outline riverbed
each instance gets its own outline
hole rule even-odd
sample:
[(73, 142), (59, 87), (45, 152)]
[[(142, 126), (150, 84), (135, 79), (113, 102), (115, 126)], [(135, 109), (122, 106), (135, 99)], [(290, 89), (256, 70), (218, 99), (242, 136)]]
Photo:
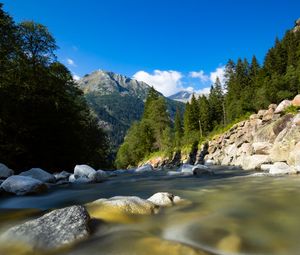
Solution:
[(0, 233), (14, 225), (39, 216), (50, 210), (76, 204), (85, 204), (100, 198), (107, 198), (115, 196), (138, 196), (145, 199), (157, 192), (169, 192), (190, 201), (181, 205), (163, 209), (159, 214), (134, 218), (125, 222), (98, 222), (93, 234), (90, 238), (67, 249), (55, 252), (54, 254), (73, 254), (78, 255), (109, 254), (113, 255), (120, 254), (196, 254), (200, 255), (209, 254), (269, 254), (288, 255), (299, 254), (300, 248), (300, 178), (296, 176), (290, 176), (276, 177), (262, 176), (257, 177), (251, 176), (252, 172), (234, 168), (214, 167), (215, 175), (198, 177), (192, 176), (169, 176), (166, 171), (161, 171), (139, 174), (125, 174), (113, 177), (103, 183), (79, 185), (65, 185), (51, 188), (49, 192), (41, 195), (19, 197), (15, 196), (2, 196), (0, 202)]

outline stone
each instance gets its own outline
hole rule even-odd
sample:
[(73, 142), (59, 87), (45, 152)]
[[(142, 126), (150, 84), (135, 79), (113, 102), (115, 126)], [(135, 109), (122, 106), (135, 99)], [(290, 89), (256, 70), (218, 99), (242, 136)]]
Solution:
[(178, 196), (174, 196), (173, 194), (166, 192), (159, 192), (157, 193), (156, 193), (149, 198), (147, 200), (155, 204), (155, 205), (164, 207), (167, 206), (167, 207), (172, 206), (177, 203), (181, 202), (183, 200)]
[(277, 107), (277, 105), (275, 104), (270, 104), (268, 107), (268, 109), (271, 109), (275, 111), (275, 110)]
[(88, 225), (90, 218), (88, 213), (84, 206), (72, 206), (52, 211), (37, 219), (31, 220), (11, 228), (1, 235), (0, 242), (5, 245), (25, 245), (31, 247), (32, 251), (41, 250), (50, 250), (60, 248), (78, 241), (86, 239), (90, 233)]
[(272, 148), (272, 144), (268, 142), (256, 142), (252, 144), (253, 150), (255, 154), (257, 154), (268, 155), (271, 148)]
[(185, 173), (193, 173), (193, 170), (192, 170), (194, 166), (195, 165), (186, 164), (182, 164), (182, 165), (179, 169), (180, 172)]
[(91, 180), (89, 181), (92, 182), (100, 182), (106, 179), (107, 179), (108, 176), (105, 171), (101, 170), (97, 170), (95, 173), (89, 174), (87, 179)]
[(241, 152), (247, 155), (252, 155), (253, 153), (253, 148), (251, 144), (252, 143), (243, 143), (241, 147), (240, 148)]
[(275, 162), (271, 167), (269, 171), (269, 173), (274, 175), (281, 174), (288, 174), (292, 171), (290, 167), (286, 163), (282, 162)]
[(282, 161), (288, 161), (289, 156), (290, 152), (294, 150), (295, 146), (300, 140), (300, 126), (298, 126), (288, 125), (285, 129), (281, 131), (279, 135), (275, 138), (274, 144), (270, 151), (270, 156), (273, 162)]
[(210, 166), (215, 165), (215, 164), (214, 160), (210, 159), (206, 160), (205, 159), (205, 164), (206, 166)]
[(271, 161), (270, 157), (267, 155), (254, 155), (250, 156), (244, 157), (243, 162), (242, 161), (241, 165), (244, 170), (259, 169), (260, 169), (261, 165), (266, 163), (270, 163)]
[(152, 171), (154, 170), (152, 166), (153, 165), (147, 164), (144, 165), (140, 167), (135, 170), (136, 173), (140, 173)]
[(290, 152), (289, 150), (287, 161), (288, 164), (291, 165), (296, 166), (300, 166), (300, 140), (294, 147)]
[(55, 183), (56, 180), (54, 176), (51, 174), (47, 172), (42, 169), (38, 168), (31, 168), (30, 170), (23, 172), (18, 175), (23, 176), (27, 176), (38, 180), (45, 183)]
[(228, 166), (226, 165), (230, 165), (231, 161), (232, 163), (233, 157), (234, 156), (230, 156), (229, 155), (225, 156), (222, 160), (221, 165)]
[(274, 165), (272, 164), (262, 164), (260, 168), (261, 170), (265, 172), (269, 172), (270, 168)]
[(96, 173), (96, 170), (91, 167), (87, 165), (76, 165), (74, 169), (74, 172), (75, 178), (81, 177), (85, 177), (88, 178), (90, 174), (90, 176), (91, 176)]
[(293, 119), (293, 124), (297, 126), (300, 126), (300, 113), (299, 113), (296, 115), (295, 116)]
[(4, 164), (0, 163), (0, 179), (8, 178), (10, 176), (14, 174), (14, 171), (10, 169)]
[(284, 112), (286, 108), (288, 108), (291, 104), (292, 106), (292, 102), (289, 100), (283, 100), (277, 107), (275, 110), (274, 114), (275, 112), (275, 114)]
[(292, 101), (292, 105), (298, 107), (300, 106), (300, 95), (296, 95)]
[(129, 222), (133, 220), (131, 217), (135, 215), (149, 215), (157, 213), (160, 207), (150, 201), (134, 196), (117, 196), (107, 199), (99, 199), (87, 204), (87, 209), (89, 213), (92, 218), (100, 219), (105, 221), (114, 222)]
[(242, 241), (240, 237), (234, 234), (232, 234), (223, 238), (218, 242), (217, 247), (217, 248), (223, 252), (234, 253), (239, 254), (242, 246)]
[(61, 172), (53, 174), (57, 182), (58, 181), (63, 180), (67, 180), (71, 174), (71, 173), (64, 171)]
[(207, 167), (208, 166), (197, 164), (199, 165), (195, 165), (192, 169), (193, 174), (199, 176), (208, 175), (212, 175), (214, 174), (212, 170)]
[(265, 114), (267, 111), (268, 110), (259, 110), (257, 114), (257, 117), (260, 119), (262, 119)]
[(265, 113), (263, 116), (262, 121), (266, 122), (272, 120), (274, 115), (274, 110), (273, 108), (269, 108)]
[(46, 190), (47, 190), (47, 186), (42, 182), (36, 179), (26, 176), (14, 175), (9, 177), (1, 184), (1, 188), (7, 192), (16, 194), (17, 195), (23, 195), (36, 193), (40, 193)]

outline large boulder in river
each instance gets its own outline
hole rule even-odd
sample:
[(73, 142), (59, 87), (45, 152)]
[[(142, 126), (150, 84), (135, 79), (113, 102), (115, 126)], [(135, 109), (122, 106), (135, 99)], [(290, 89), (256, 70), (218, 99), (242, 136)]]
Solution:
[(212, 175), (214, 174), (213, 171), (206, 166), (204, 165), (199, 164), (195, 165), (192, 169), (193, 174), (199, 176)]
[(88, 177), (94, 175), (96, 172), (96, 170), (91, 167), (87, 165), (76, 165), (74, 169), (74, 173), (75, 177)]
[(18, 175), (23, 176), (27, 176), (38, 180), (45, 183), (54, 183), (56, 181), (55, 177), (51, 174), (39, 168), (33, 168), (29, 170), (21, 173)]
[(271, 161), (270, 157), (267, 155), (254, 155), (250, 156), (247, 156), (243, 157), (243, 161), (241, 163), (242, 168), (245, 170), (260, 169), (260, 166), (263, 164), (270, 163)]
[(42, 182), (36, 179), (34, 179), (28, 176), (24, 176), (14, 175), (9, 177), (1, 184), (1, 188), (7, 192), (16, 194), (17, 195), (23, 195), (35, 193), (39, 193), (44, 191), (47, 190), (47, 186)]
[(55, 173), (54, 176), (56, 180), (57, 181), (68, 180), (68, 179), (71, 174), (71, 173), (65, 171), (61, 171), (63, 172)]
[(170, 193), (166, 192), (160, 192), (156, 193), (146, 200), (153, 202), (151, 203), (153, 203), (158, 206), (171, 206), (175, 204), (179, 203), (184, 200), (182, 199), (178, 196), (176, 196)]
[(141, 215), (148, 215), (156, 213), (158, 211), (159, 207), (150, 201), (134, 196), (118, 196), (107, 199), (99, 199), (87, 204), (87, 209), (91, 217), (98, 219), (106, 221), (119, 222), (127, 222), (133, 220), (132, 216)]
[(55, 210), (41, 217), (24, 223), (11, 228), (3, 234), (1, 235), (0, 240), (1, 246), (17, 245), (21, 247), (23, 246), (27, 248), (29, 247), (32, 251), (37, 251), (57, 249), (88, 237), (89, 235), (89, 228), (88, 224), (90, 219), (89, 214), (83, 206), (72, 206), (66, 208)]
[(9, 169), (5, 164), (0, 163), (0, 179), (3, 179), (8, 177), (14, 174), (13, 170)]
[(283, 162), (275, 162), (271, 167), (269, 171), (269, 173), (273, 175), (282, 174), (288, 174), (292, 172), (292, 170), (290, 166)]

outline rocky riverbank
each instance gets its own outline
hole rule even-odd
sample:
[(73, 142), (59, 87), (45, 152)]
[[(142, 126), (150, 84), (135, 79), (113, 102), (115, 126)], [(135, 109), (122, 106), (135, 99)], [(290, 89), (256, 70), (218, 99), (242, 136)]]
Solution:
[[(263, 171), (265, 175), (292, 174), (297, 174), (300, 170), (300, 114), (297, 110), (300, 106), (300, 95), (298, 95), (292, 100), (283, 100), (279, 105), (273, 104), (269, 105), (268, 109), (260, 110), (255, 114), (253, 114), (247, 119), (236, 124), (226, 132), (220, 135), (215, 136), (212, 140), (208, 141), (207, 145), (200, 148), (193, 148), (189, 153), (176, 152), (171, 159), (162, 156), (154, 158), (142, 163), (152, 164), (154, 167), (177, 166), (183, 163), (193, 165), (201, 164), (210, 165), (236, 166), (246, 170), (254, 170)], [(293, 106), (293, 112), (289, 114), (287, 110)]]

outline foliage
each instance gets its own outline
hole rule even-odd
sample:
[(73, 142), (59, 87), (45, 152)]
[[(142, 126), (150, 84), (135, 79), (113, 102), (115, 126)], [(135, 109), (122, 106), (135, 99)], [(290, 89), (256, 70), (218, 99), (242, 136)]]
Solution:
[(37, 166), (54, 171), (72, 168), (79, 163), (87, 163), (97, 167), (102, 167), (106, 164), (107, 146), (106, 136), (98, 125), (98, 121), (90, 111), (80, 91), (76, 86), (68, 69), (56, 60), (54, 52), (57, 48), (55, 40), (45, 26), (31, 22), (24, 22), (16, 25), (10, 16), (2, 10), (2, 6), (0, 5), (0, 125), (0, 149), (1, 161), (18, 171)]
[(299, 113), (300, 109), (300, 107), (291, 105), (284, 110), (284, 114), (290, 114), (288, 113), (295, 114)]

